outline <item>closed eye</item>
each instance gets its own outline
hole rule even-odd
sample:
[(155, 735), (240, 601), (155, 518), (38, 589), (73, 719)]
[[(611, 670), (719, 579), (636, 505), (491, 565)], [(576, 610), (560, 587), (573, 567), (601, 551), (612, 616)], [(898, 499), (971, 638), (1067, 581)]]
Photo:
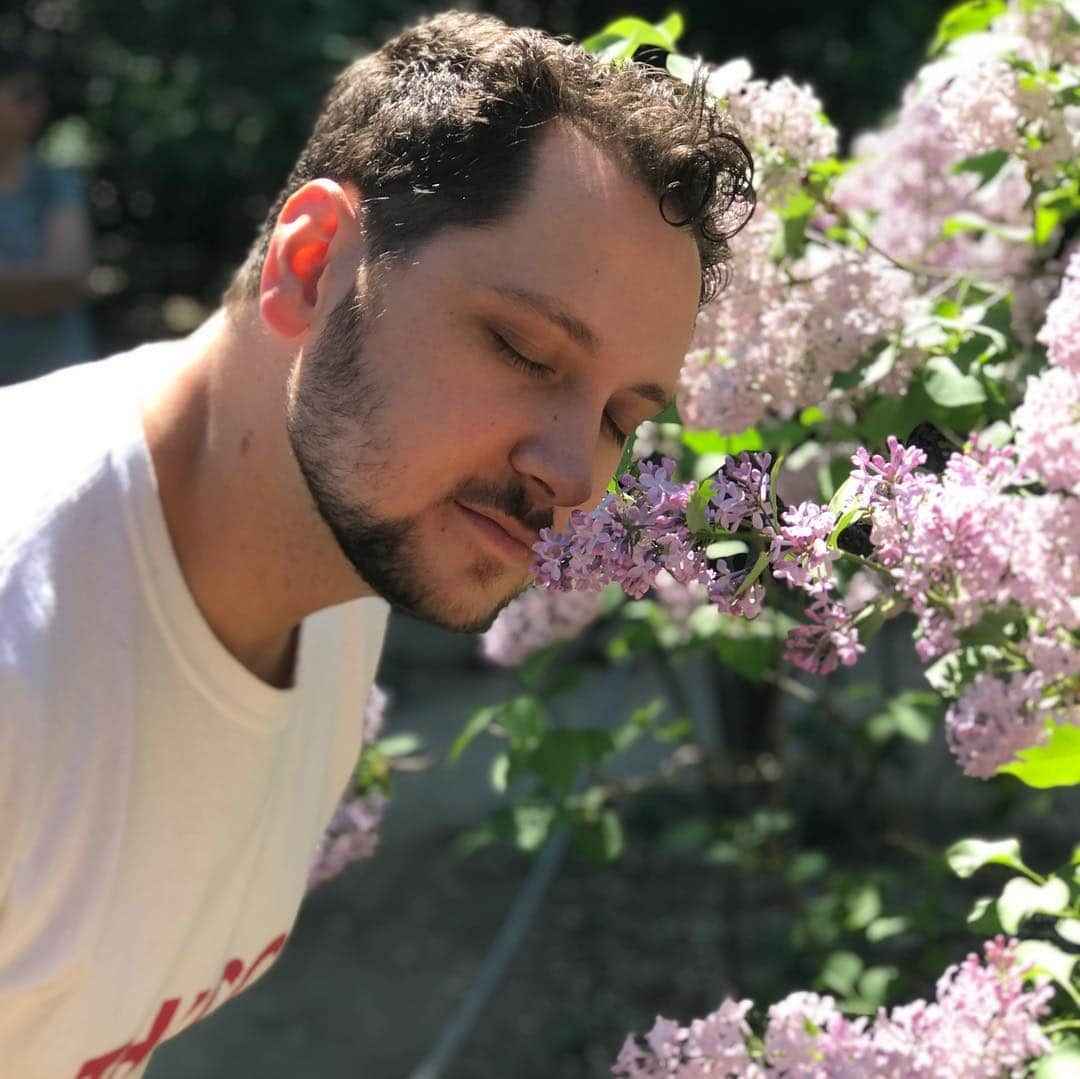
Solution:
[(534, 377), (541, 378), (551, 373), (551, 368), (531, 361), (511, 345), (503, 336), (491, 328), (490, 334), (495, 346), (513, 366), (519, 367)]
[[(489, 332), (495, 347), (512, 365), (521, 369), (534, 378), (544, 378), (553, 372), (551, 368), (528, 359), (516, 349), (497, 331), (489, 328)], [(602, 426), (605, 433), (621, 447), (625, 442), (628, 436), (605, 410), (602, 419)]]

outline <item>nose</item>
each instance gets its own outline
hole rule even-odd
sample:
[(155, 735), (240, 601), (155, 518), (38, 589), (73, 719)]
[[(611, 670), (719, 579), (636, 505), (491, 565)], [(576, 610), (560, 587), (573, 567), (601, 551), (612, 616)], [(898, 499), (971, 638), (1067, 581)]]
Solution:
[(596, 427), (589, 427), (582, 416), (575, 420), (568, 417), (563, 423), (556, 414), (545, 427), (518, 441), (510, 456), (510, 463), (526, 483), (527, 492), (534, 505), (569, 508), (588, 503), (592, 492), (594, 464), (598, 436)]

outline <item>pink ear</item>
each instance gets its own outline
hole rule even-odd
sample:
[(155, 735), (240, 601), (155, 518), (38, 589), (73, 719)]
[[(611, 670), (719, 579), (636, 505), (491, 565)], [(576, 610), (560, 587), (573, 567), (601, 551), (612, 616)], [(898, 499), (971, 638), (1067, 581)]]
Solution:
[(345, 191), (337, 184), (327, 180), (316, 180), (305, 184), (288, 199), (282, 210), (268, 247), (261, 278), (260, 313), (267, 327), (283, 338), (295, 338), (308, 330), (319, 299), (318, 285), (326, 268), (331, 246), (343, 221), (354, 220), (353, 208)]
[(298, 279), (282, 272), (279, 252), (275, 250), (276, 237), (272, 240), (264, 263), (261, 280), (259, 305), (262, 319), (266, 326), (279, 336), (289, 339), (299, 336), (306, 330), (308, 324), (303, 312), (304, 302)]

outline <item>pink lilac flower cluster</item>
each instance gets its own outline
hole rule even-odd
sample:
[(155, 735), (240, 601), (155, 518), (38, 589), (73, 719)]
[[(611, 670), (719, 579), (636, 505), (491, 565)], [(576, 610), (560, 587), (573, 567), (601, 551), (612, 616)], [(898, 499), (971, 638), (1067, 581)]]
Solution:
[[(559, 592), (594, 592), (616, 581), (631, 598), (642, 598), (662, 580), (661, 589), (671, 590), (672, 584), (697, 591), (725, 613), (752, 618), (760, 613), (765, 595), (762, 581), (751, 577), (756, 548), (766, 552), (773, 576), (804, 592), (813, 600), (807, 612), (808, 623), (789, 637), (788, 659), (805, 670), (828, 673), (840, 664), (852, 665), (863, 650), (847, 610), (830, 597), (837, 584), (831, 568), (838, 555), (828, 541), (837, 521), (830, 511), (810, 502), (786, 510), (777, 518), (770, 495), (770, 455), (744, 453), (731, 458), (711, 477), (702, 530), (693, 534), (687, 520), (688, 505), (698, 486), (674, 481), (675, 462), (665, 458), (662, 464), (642, 463), (637, 478), (627, 472), (593, 512), (574, 511), (566, 534), (544, 529), (534, 551), (533, 575), (541, 587)], [(733, 535), (745, 541), (751, 552), (736, 559), (708, 558), (707, 551), (714, 539)]]
[[(988, 778), (1019, 751), (1044, 741), (1047, 722), (1080, 723), (1080, 664), (1075, 657), (1075, 638), (1080, 622), (1080, 499), (1054, 493), (1024, 495), (1014, 488), (1029, 478), (1017, 466), (1017, 453), (1011, 448), (995, 449), (974, 440), (965, 454), (953, 453), (941, 478), (918, 471), (925, 454), (889, 439), (889, 459), (862, 451), (854, 456), (856, 496), (869, 509), (874, 558), (891, 572), (891, 587), (909, 603), (919, 620), (918, 653), (927, 663), (958, 647), (960, 634), (978, 624), (989, 611), (1014, 609), (1022, 613), (1031, 635), (1012, 646), (1015, 657), (1025, 661), (1025, 669), (1000, 678), (986, 671), (973, 680), (946, 714), (948, 744), (967, 775)], [(1050, 462), (1039, 466), (1041, 475), (1050, 475)]]
[(1052, 489), (1080, 495), (1080, 250), (1079, 246), (1068, 261), (1058, 295), (1047, 309), (1045, 322), (1036, 339), (1046, 346), (1050, 368), (1039, 375), (1029, 378), (1023, 403), (1014, 414), (1021, 469), (1039, 477)]
[(678, 398), (680, 415), (689, 427), (732, 433), (746, 429), (768, 416), (785, 418), (826, 397), (834, 375), (852, 368), (874, 344), (900, 331), (913, 289), (911, 277), (876, 253), (810, 244), (802, 258), (777, 263), (772, 254), (774, 239), (783, 226), (777, 214), (762, 207), (741, 234), (734, 256), (731, 284), (702, 310), (681, 375)]
[[(607, 493), (593, 512), (574, 511), (568, 534), (542, 529), (533, 566), (533, 575), (540, 586), (558, 591), (595, 591), (615, 581), (632, 599), (645, 596), (663, 569), (682, 585), (694, 582), (706, 587), (711, 601), (731, 613), (752, 617), (759, 612), (764, 591), (758, 583), (739, 593), (748, 572), (734, 569), (727, 560), (708, 560), (702, 543), (692, 534), (686, 520), (687, 507), (697, 485), (674, 481), (675, 462), (665, 457), (660, 465), (642, 462), (637, 478), (628, 472), (619, 478), (617, 491)], [(739, 459), (729, 459), (718, 475), (706, 515), (706, 524), (734, 531), (744, 522), (756, 528), (763, 527), (768, 513), (768, 456), (743, 454)]]
[(743, 82), (730, 90), (725, 98), (726, 110), (745, 141), (753, 148), (755, 156), (757, 195), (766, 204), (774, 204), (784, 199), (800, 173), (809, 164), (827, 159), (836, 153), (838, 145), (837, 132), (824, 118), (822, 103), (810, 87), (797, 84), (786, 76), (773, 81), (754, 79)]
[[(904, 93), (902, 106), (893, 125), (855, 140), (856, 163), (837, 179), (828, 202), (811, 218), (806, 247), (778, 256), (777, 240), (784, 235), (784, 203), (805, 181), (808, 165), (834, 152), (835, 132), (819, 120), (816, 97), (788, 81), (746, 80), (727, 92), (725, 106), (752, 146), (758, 171), (759, 205), (734, 250), (730, 286), (702, 311), (680, 380), (679, 409), (687, 426), (734, 434), (770, 417), (786, 419), (808, 405), (825, 402), (835, 375), (849, 370), (881, 344), (892, 343), (892, 366), (876, 374), (880, 390), (900, 394), (923, 357), (924, 336), (934, 325), (934, 297), (926, 284), (952, 272), (1013, 292), (1013, 329), (1029, 345), (1052, 291), (1055, 275), (1039, 259), (1056, 242), (1050, 237), (1039, 253), (1031, 243), (1032, 180), (1053, 184), (1080, 153), (1080, 107), (1063, 98), (1075, 77), (1060, 69), (1063, 62), (1076, 62), (1076, 36), (1060, 3), (1033, 10), (1015, 0), (986, 33), (960, 38), (941, 59), (926, 65)], [(989, 182), (974, 171), (954, 171), (965, 159), (1001, 149), (1009, 158)], [(844, 246), (828, 235), (841, 212), (870, 240)], [(1014, 56), (1030, 66), (1026, 71), (1014, 66)]]
[(725, 1000), (714, 1013), (685, 1027), (660, 1017), (643, 1040), (629, 1035), (611, 1071), (617, 1079), (703, 1079), (710, 1076), (762, 1079), (769, 1076), (786, 1079), (993, 1079), (1020, 1074), (1029, 1062), (1047, 1053), (1052, 1047), (1037, 1022), (1047, 1014), (1054, 989), (1043, 980), (1025, 986), (1025, 969), (1016, 960), (1017, 943), (998, 937), (985, 943), (983, 959), (972, 952), (962, 963), (949, 967), (938, 981), (935, 1002), (920, 1001), (849, 1021), (837, 1008), (833, 998), (806, 992), (795, 992), (768, 1009), (762, 1052), (750, 1051), (751, 1028), (746, 1018), (753, 1002)]
[[(358, 795), (351, 777), (318, 844), (308, 871), (307, 892), (337, 876), (348, 864), (372, 857), (377, 849), (378, 835), (387, 803), (385, 794), (377, 789)], [(374, 684), (362, 720), (362, 744), (367, 747), (375, 741), (383, 725), (387, 700), (385, 692)]]
[[(954, 172), (952, 168), (969, 155), (952, 140), (953, 120), (940, 99), (941, 83), (928, 90), (919, 80), (905, 90), (901, 109), (892, 127), (858, 137), (852, 147), (858, 162), (839, 179), (833, 191), (833, 201), (840, 210), (874, 215), (867, 234), (876, 247), (910, 266), (977, 274), (984, 279), (1004, 282), (1023, 275), (1031, 260), (1030, 244), (1024, 241), (1030, 218), (1024, 207), (1031, 191), (1020, 160), (1009, 161), (991, 182), (980, 186), (980, 177), (970, 172)], [(993, 226), (985, 231), (959, 231), (945, 239), (943, 229), (947, 219), (962, 218), (987, 220)]]
[[(1073, 108), (1059, 101), (1054, 79), (1032, 77), (1031, 68), (1046, 70), (1055, 65), (1052, 58), (1021, 37), (992, 31), (978, 40), (957, 42), (946, 59), (922, 69), (920, 91), (935, 98), (944, 132), (948, 134), (961, 157), (970, 157), (1001, 149), (1018, 157), (1032, 176), (1052, 182), (1059, 162), (1070, 162), (1080, 151), (1080, 130)], [(1022, 70), (1010, 58), (1017, 55), (1028, 61)]]
[(582, 591), (553, 591), (531, 587), (511, 602), (501, 611), (488, 631), (483, 634), (481, 646), (484, 657), (497, 666), (514, 667), (528, 656), (556, 642), (573, 638), (599, 617), (601, 609), (601, 593)]

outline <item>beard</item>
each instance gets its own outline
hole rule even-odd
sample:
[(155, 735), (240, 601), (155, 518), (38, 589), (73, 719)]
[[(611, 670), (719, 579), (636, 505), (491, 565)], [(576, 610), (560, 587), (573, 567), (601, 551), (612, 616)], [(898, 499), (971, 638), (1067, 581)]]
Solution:
[[(285, 419), (290, 445), (317, 510), (343, 554), (363, 581), (395, 608), (447, 629), (469, 633), (486, 631), (503, 608), (529, 585), (523, 582), (480, 614), (470, 605), (441, 596), (420, 562), (420, 525), (414, 518), (382, 518), (351, 493), (358, 475), (390, 476), (394, 457), (390, 441), (379, 427), (379, 414), (386, 404), (363, 354), (364, 332), (379, 301), (379, 290), (371, 283), (361, 297), (355, 287), (331, 310), (325, 326), (294, 376)], [(507, 487), (472, 479), (464, 481), (440, 501), (452, 509), (455, 501), (494, 508), (520, 520), (533, 530), (552, 526), (552, 510), (529, 512), (527, 495), (522, 484)], [(475, 564), (461, 580), (473, 579), (486, 591), (506, 569), (499, 564), (485, 559)]]

